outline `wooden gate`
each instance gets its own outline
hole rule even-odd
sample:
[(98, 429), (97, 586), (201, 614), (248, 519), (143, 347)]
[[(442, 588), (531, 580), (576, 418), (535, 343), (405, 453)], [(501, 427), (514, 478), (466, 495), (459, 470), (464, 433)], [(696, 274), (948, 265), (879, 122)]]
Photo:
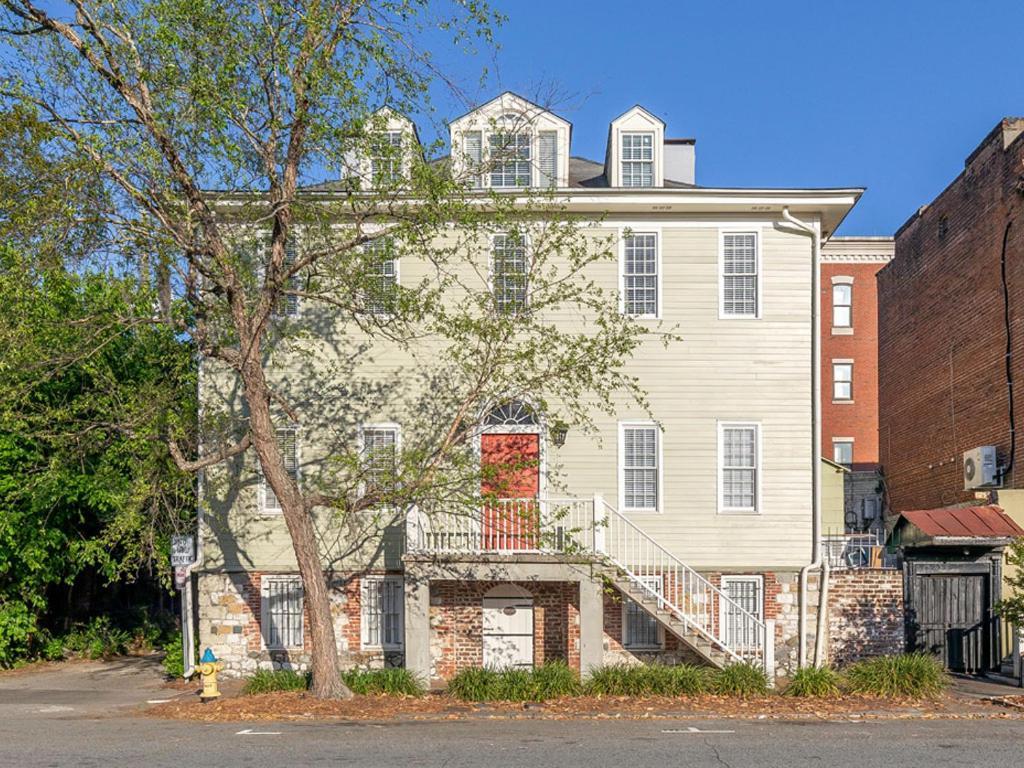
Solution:
[(993, 574), (989, 563), (942, 563), (908, 562), (905, 578), (908, 646), (910, 650), (927, 652), (939, 656), (949, 671), (968, 674), (981, 674), (993, 669), (996, 662), (995, 648), (998, 644), (998, 627), (993, 610), (994, 599)]

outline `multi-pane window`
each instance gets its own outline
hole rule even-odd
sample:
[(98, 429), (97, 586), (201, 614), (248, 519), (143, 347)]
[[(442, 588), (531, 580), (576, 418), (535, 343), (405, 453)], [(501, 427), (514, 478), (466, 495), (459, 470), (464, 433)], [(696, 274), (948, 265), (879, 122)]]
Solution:
[(833, 316), (832, 323), (833, 327), (838, 327), (845, 328), (852, 327), (852, 285), (848, 284), (835, 284), (832, 291), (833, 305)]
[(852, 380), (853, 364), (848, 362), (834, 362), (832, 367), (833, 369), (833, 400), (848, 400), (852, 399)]
[[(287, 474), (293, 480), (298, 480), (298, 430), (294, 427), (285, 427), (276, 429), (278, 446), (282, 456)], [(260, 476), (262, 503), (262, 510), (276, 512), (281, 511), (280, 503), (273, 489), (261, 471)]]
[(757, 511), (757, 479), (759, 459), (758, 440), (758, 426), (751, 424), (729, 424), (721, 426), (721, 465), (722, 469), (721, 486), (722, 508), (731, 511)]
[[(293, 317), (298, 315), (299, 305), (299, 297), (295, 292), (300, 289), (301, 283), (298, 275), (293, 275), (286, 280), (274, 306), (274, 315), (281, 317)], [(294, 236), (287, 241), (285, 248), (285, 257), (282, 268), (286, 271), (291, 269), (296, 262), (297, 252)]]
[(653, 511), (658, 509), (659, 497), (659, 471), (658, 428), (653, 425), (626, 425), (622, 427), (623, 508), (627, 510), (638, 510)]
[(266, 647), (272, 649), (301, 648), (303, 644), (303, 590), (301, 578), (294, 576), (264, 576), (261, 580), (262, 605), (261, 614), (261, 631)]
[[(660, 647), (662, 643), (662, 635), (659, 623), (649, 612), (636, 602), (627, 598), (624, 603), (623, 646), (629, 649), (655, 649)], [(660, 597), (663, 595), (663, 584), (661, 576), (653, 576), (640, 579), (648, 588)]]
[(835, 463), (847, 466), (853, 464), (853, 441), (847, 440), (835, 440), (833, 443), (833, 459)]
[(364, 577), (361, 582), (361, 641), (364, 648), (396, 649), (403, 647), (403, 578), (397, 576), (375, 577)]
[(657, 236), (653, 234), (634, 234), (625, 238), (623, 270), (624, 311), (627, 315), (654, 316), (658, 315), (658, 277)]
[(722, 315), (729, 317), (758, 317), (758, 274), (757, 237), (756, 233), (724, 233), (722, 245)]
[(381, 186), (393, 184), (401, 178), (402, 158), (401, 154), (402, 142), (402, 131), (387, 131), (374, 137), (371, 143), (371, 181), (376, 186)]
[(722, 591), (729, 600), (724, 600), (721, 612), (723, 624), (722, 630), (725, 641), (732, 646), (755, 646), (762, 639), (758, 637), (758, 625), (752, 619), (763, 622), (763, 582), (761, 576), (722, 576)]
[(621, 165), (622, 187), (649, 187), (654, 185), (653, 133), (624, 133), (621, 138)]
[(516, 233), (496, 234), (493, 240), (492, 269), (492, 279), (496, 307), (499, 312), (512, 313), (524, 311), (527, 305), (528, 273), (527, 253), (525, 241), (522, 235)]
[(367, 492), (377, 491), (383, 493), (393, 491), (395, 486), (398, 436), (397, 427), (367, 427), (362, 430), (363, 476)]
[(393, 240), (389, 238), (379, 238), (364, 244), (363, 249), (367, 259), (366, 309), (369, 313), (377, 315), (390, 315), (394, 313), (397, 294), (397, 260)]
[(531, 149), (532, 137), (530, 132), (503, 132), (489, 135), (490, 163), (490, 183), (492, 188), (515, 188), (531, 186)]

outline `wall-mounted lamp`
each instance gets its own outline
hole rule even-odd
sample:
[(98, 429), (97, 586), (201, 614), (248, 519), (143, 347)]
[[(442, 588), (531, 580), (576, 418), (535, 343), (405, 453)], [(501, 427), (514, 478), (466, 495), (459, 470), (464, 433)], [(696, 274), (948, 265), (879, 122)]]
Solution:
[(562, 447), (565, 443), (569, 429), (569, 425), (560, 419), (552, 424), (549, 431), (553, 442), (556, 447)]

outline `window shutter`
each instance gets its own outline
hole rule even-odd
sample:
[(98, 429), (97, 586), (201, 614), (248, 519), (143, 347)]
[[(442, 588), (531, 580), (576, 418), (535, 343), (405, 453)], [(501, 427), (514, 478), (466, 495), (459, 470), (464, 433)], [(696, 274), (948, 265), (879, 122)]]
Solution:
[[(293, 480), (298, 480), (298, 465), (297, 430), (293, 427), (277, 429), (277, 436), (286, 471)], [(277, 511), (281, 509), (280, 503), (271, 487), (262, 474), (261, 468), (257, 464), (263, 495), (263, 510)]]
[(553, 188), (557, 186), (558, 148), (557, 131), (541, 131), (539, 135), (539, 167), (541, 178), (541, 186)]
[(467, 171), (471, 174), (469, 184), (470, 188), (481, 188), (481, 183), (480, 170), (482, 166), (482, 133), (479, 131), (472, 131), (464, 133), (464, 148)]

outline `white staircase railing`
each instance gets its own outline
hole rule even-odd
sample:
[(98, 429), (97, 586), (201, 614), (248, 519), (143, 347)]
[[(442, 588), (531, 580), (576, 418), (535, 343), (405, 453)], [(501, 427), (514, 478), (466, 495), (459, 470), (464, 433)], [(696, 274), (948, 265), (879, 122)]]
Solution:
[(770, 676), (774, 672), (772, 622), (762, 621), (701, 574), (685, 564), (597, 494), (591, 499), (508, 499), (484, 501), (480, 507), (458, 512), (449, 511), (428, 513), (414, 508), (407, 516), (407, 549), (412, 553), (459, 555), (538, 553), (585, 555), (609, 564), (625, 575), (631, 586), (656, 603), (658, 611), (666, 611), (733, 661), (746, 661), (763, 666)]

